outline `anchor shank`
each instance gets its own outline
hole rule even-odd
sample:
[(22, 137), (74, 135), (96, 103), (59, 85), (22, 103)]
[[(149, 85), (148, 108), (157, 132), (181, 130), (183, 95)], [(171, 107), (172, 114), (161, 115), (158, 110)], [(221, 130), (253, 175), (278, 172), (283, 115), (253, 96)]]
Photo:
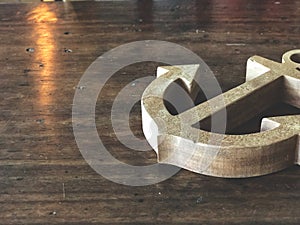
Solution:
[(224, 93), (221, 95), (207, 101), (178, 115), (181, 118), (188, 118), (191, 125), (200, 122), (200, 127), (211, 127), (210, 125), (211, 117), (215, 115), (217, 117), (219, 112), (225, 107), (227, 111), (227, 131), (230, 131), (245, 122), (245, 118), (249, 120), (266, 109), (267, 108), (277, 102), (282, 100), (283, 94), (277, 91), (277, 90), (282, 88), (284, 77), (271, 71), (270, 71), (258, 77)]

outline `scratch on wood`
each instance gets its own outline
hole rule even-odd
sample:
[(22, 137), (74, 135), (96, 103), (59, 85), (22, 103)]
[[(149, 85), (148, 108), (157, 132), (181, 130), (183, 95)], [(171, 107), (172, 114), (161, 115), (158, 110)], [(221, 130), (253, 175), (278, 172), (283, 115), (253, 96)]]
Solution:
[(65, 185), (66, 184), (62, 183), (63, 191), (63, 199), (65, 199), (66, 198)]

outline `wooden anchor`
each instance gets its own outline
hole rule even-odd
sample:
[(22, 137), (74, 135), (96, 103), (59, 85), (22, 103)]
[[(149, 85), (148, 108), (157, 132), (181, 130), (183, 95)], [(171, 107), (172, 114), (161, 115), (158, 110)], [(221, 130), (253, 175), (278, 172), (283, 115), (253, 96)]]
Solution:
[(293, 50), (283, 54), (282, 63), (275, 62), (259, 56), (254, 56), (248, 59), (247, 63), (246, 82), (241, 85), (198, 105), (184, 111), (176, 115), (172, 115), (166, 107), (164, 98), (169, 87), (176, 82), (180, 81), (182, 85), (191, 95), (199, 90), (199, 86), (193, 84), (199, 65), (186, 65), (159, 67), (157, 71), (157, 78), (145, 90), (142, 97), (142, 116), (143, 130), (146, 138), (157, 154), (158, 162), (177, 166), (198, 173), (220, 177), (236, 178), (258, 176), (272, 173), (296, 164), (300, 165), (300, 115), (274, 117), (270, 118), (264, 118), (261, 123), (261, 132), (241, 135), (231, 135), (207, 131), (192, 126), (199, 122), (204, 123), (213, 119), (213, 115), (222, 114), (222, 110), (226, 113), (227, 129), (231, 129), (241, 124), (277, 102), (285, 102), (300, 109), (300, 50)]

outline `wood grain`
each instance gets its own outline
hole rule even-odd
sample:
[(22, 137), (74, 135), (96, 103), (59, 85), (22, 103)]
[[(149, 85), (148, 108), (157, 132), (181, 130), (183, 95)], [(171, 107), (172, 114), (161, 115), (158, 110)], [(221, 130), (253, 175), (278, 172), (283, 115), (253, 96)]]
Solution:
[[(215, 73), (223, 90), (228, 90), (244, 82), (245, 62), (251, 56), (256, 54), (279, 61), (282, 53), (299, 47), (300, 6), (298, 1), (287, 0), (276, 4), (272, 1), (171, 1), (87, 2), (36, 4), (0, 4), (0, 67), (0, 104), (1, 108), (0, 127), (1, 132), (0, 141), (0, 224), (7, 224), (215, 224), (280, 224), (284, 225), (299, 224), (300, 194), (299, 167), (293, 167), (282, 172), (263, 177), (238, 180), (230, 180), (199, 175), (183, 170), (165, 182), (145, 187), (130, 187), (118, 185), (106, 180), (91, 169), (83, 159), (76, 145), (72, 130), (71, 115), (73, 97), (80, 78), (89, 65), (99, 56), (112, 48), (131, 41), (153, 39), (170, 41), (185, 46), (201, 56)], [(141, 63), (124, 68), (111, 78), (99, 96), (96, 113), (99, 133), (107, 147), (116, 158), (134, 165), (145, 165), (156, 161), (154, 152), (136, 152), (126, 148), (116, 140), (110, 121), (110, 111), (114, 97), (127, 83), (145, 75), (154, 74), (158, 63)], [(132, 111), (130, 122), (133, 132), (142, 138), (140, 110), (138, 103)], [(265, 112), (261, 116), (283, 115), (287, 113), (300, 113), (296, 109), (279, 105)], [(257, 130), (256, 119), (232, 132), (239, 133)], [(140, 91), (148, 84), (138, 84), (132, 89)]]

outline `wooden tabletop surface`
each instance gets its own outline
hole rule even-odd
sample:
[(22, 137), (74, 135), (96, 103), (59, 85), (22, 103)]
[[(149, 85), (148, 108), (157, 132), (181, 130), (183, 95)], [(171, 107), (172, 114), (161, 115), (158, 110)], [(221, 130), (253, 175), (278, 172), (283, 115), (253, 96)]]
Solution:
[[(182, 170), (171, 178), (158, 184), (140, 187), (127, 186), (114, 183), (104, 178), (94, 171), (82, 157), (75, 141), (72, 125), (72, 102), (79, 80), (88, 66), (102, 54), (119, 45), (138, 40), (161, 40), (177, 43), (195, 52), (211, 67), (224, 92), (245, 81), (245, 62), (251, 56), (257, 54), (280, 62), (282, 53), (300, 47), (300, 2), (295, 0), (279, 1), (238, 0), (216, 1), (205, 0), (197, 1), (142, 1), (91, 2), (15, 4), (0, 4), (0, 106), (0, 224), (160, 224), (210, 224), (214, 225), (229, 224), (246, 225), (255, 224), (300, 225), (300, 168), (295, 166), (278, 173), (250, 179), (224, 179), (205, 176)], [(103, 88), (98, 100), (96, 110), (97, 129), (104, 144), (114, 157), (131, 165), (146, 165), (157, 162), (154, 151), (142, 152), (133, 151), (121, 144), (115, 136), (110, 119), (112, 103), (121, 89), (136, 79), (155, 74), (155, 69), (159, 63), (145, 62), (125, 67), (113, 76)], [(140, 107), (137, 102), (130, 113), (130, 126), (135, 136), (142, 137)], [(297, 109), (281, 105), (259, 116), (299, 113)], [(259, 118), (255, 118), (235, 133), (256, 131), (259, 122)], [(132, 92), (141, 93), (146, 86), (146, 82), (137, 82), (132, 88)]]

